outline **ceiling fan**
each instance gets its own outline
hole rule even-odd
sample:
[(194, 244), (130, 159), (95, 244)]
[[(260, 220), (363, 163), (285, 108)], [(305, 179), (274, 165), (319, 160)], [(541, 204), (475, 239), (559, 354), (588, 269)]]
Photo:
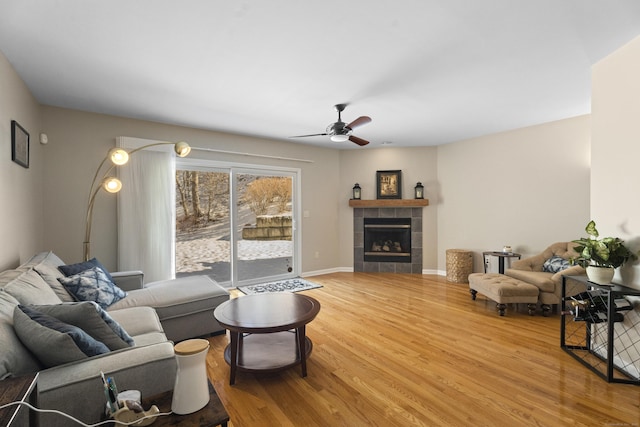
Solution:
[(338, 113), (338, 121), (327, 126), (325, 133), (293, 136), (292, 138), (316, 136), (330, 136), (330, 139), (335, 142), (342, 142), (348, 140), (360, 146), (369, 145), (369, 141), (363, 139), (352, 135), (353, 130), (354, 128), (368, 123), (373, 120), (367, 116), (362, 116), (347, 124), (341, 121), (341, 113), (346, 108), (347, 104), (338, 104), (334, 107)]

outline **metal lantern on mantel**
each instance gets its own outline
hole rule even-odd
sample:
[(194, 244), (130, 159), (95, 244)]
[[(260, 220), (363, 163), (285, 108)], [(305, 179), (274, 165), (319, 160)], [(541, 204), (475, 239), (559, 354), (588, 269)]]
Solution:
[(352, 191), (353, 192), (352, 196), (354, 200), (360, 200), (361, 198), (361, 188), (358, 183), (356, 183), (353, 188)]
[(424, 199), (424, 187), (421, 182), (418, 182), (415, 187), (415, 199)]

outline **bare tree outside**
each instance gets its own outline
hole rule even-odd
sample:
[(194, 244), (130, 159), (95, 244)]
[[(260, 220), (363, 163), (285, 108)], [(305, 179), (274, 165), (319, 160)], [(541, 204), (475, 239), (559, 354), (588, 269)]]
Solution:
[(176, 175), (177, 203), (177, 226), (178, 230), (205, 228), (218, 221), (228, 213), (229, 194), (229, 174), (218, 172), (184, 171), (177, 171)]

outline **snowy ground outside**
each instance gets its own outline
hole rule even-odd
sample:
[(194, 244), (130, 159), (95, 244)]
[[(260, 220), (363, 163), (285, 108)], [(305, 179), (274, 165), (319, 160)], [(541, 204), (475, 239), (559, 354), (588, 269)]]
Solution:
[[(230, 242), (225, 240), (220, 240), (216, 237), (203, 237), (197, 239), (176, 242), (176, 271), (181, 272), (192, 272), (203, 271), (207, 269), (203, 264), (209, 264), (217, 262), (230, 262)], [(292, 257), (293, 253), (293, 242), (280, 240), (272, 241), (258, 241), (240, 240), (238, 243), (238, 259), (243, 260), (269, 259), (273, 258)]]

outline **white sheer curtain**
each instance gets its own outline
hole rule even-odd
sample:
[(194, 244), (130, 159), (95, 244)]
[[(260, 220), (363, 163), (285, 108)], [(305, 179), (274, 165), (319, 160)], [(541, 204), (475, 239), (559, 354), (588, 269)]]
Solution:
[[(165, 150), (167, 146), (159, 146), (139, 151), (133, 154), (125, 166), (118, 168), (119, 176), (123, 185), (122, 189), (118, 194), (118, 269), (122, 271), (131, 270), (143, 270), (146, 282), (175, 278), (175, 158), (172, 151)], [(129, 149), (155, 142), (143, 140), (136, 145), (134, 138), (120, 138), (119, 145)]]

